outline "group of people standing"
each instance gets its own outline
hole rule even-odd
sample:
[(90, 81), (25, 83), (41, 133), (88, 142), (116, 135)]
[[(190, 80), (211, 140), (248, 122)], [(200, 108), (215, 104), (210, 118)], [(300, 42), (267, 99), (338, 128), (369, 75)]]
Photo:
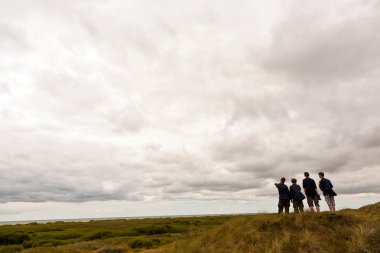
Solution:
[[(296, 213), (304, 211), (304, 206), (303, 201), (306, 197), (309, 208), (311, 212), (320, 212), (319, 200), (321, 200), (315, 181), (311, 178), (308, 172), (304, 172), (305, 177), (302, 184), (305, 194), (302, 193), (300, 185), (297, 184), (297, 180), (294, 178), (291, 179), (292, 184), (289, 188), (285, 183), (286, 179), (281, 177), (280, 183), (275, 183), (279, 193), (278, 212), (279, 214), (283, 213), (284, 208), (285, 209), (285, 213), (289, 213), (290, 202), (292, 202), (295, 214)], [(319, 172), (318, 174), (320, 179), (319, 183), (319, 187), (323, 194), (330, 211), (333, 214), (335, 214), (335, 200), (334, 198), (337, 194), (333, 191), (333, 186), (330, 180), (324, 177), (324, 172)]]

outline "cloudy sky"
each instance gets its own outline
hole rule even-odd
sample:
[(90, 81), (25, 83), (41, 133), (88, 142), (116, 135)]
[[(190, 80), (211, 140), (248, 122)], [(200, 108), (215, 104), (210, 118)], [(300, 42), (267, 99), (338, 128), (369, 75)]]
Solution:
[(302, 173), (309, 170), (314, 178), (321, 169), (332, 180), (339, 195), (337, 202), (339, 208), (354, 207), (380, 200), (380, 32), (380, 3), (376, 1), (226, 1), (144, 0), (108, 1), (84, 0), (56, 1), (0, 0), (0, 220), (212, 213), (272, 211), (276, 209), (276, 188), (272, 185), (281, 177), (302, 179)]

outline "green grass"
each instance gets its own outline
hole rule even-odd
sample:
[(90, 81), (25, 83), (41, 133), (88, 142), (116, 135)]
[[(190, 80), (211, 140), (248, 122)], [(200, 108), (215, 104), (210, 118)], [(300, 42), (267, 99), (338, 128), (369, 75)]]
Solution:
[(29, 253), (113, 253), (132, 252), (167, 253), (194, 253), (211, 252), (230, 253), (239, 252), (246, 253), (261, 252), (265, 253), (298, 252), (324, 252), (373, 253), (380, 252), (380, 202), (354, 210), (342, 210), (334, 216), (327, 213), (315, 214), (308, 213), (284, 215), (268, 214), (228, 216), (219, 216), (176, 218), (159, 218), (124, 220), (114, 220), (83, 222), (59, 222), (44, 224), (10, 225), (0, 226), (0, 253), (12, 253), (16, 252)]
[(155, 218), (124, 220), (122, 219), (85, 222), (57, 222), (45, 224), (32, 223), (24, 225), (10, 225), (0, 226), (0, 253), (17, 252), (34, 253), (45, 252), (43, 253), (86, 252), (140, 252), (146, 249), (157, 249), (169, 244), (181, 238), (191, 237), (200, 233), (218, 226), (232, 219), (232, 216), (212, 216), (208, 217), (170, 218)]
[(357, 210), (347, 210), (338, 212), (338, 214), (333, 216), (328, 213), (314, 214), (310, 213), (283, 215), (279, 216), (275, 214), (266, 214), (250, 216), (243, 216), (236, 218), (217, 228), (211, 230), (198, 237), (191, 240), (178, 240), (165, 249), (164, 253), (199, 253), (208, 252), (229, 253), (238, 252), (247, 253), (262, 252), (267, 253), (298, 252), (349, 253), (373, 253), (380, 252), (380, 202)]

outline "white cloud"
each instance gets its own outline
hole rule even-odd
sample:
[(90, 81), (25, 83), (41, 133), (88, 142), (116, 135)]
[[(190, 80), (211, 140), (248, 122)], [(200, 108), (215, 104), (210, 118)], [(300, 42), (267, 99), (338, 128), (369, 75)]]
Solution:
[(346, 194), (379, 194), (380, 190), (376, 183), (380, 145), (377, 129), (380, 125), (378, 107), (379, 73), (376, 67), (380, 61), (380, 38), (375, 31), (380, 21), (376, 1), (356, 2), (337, 1), (312, 3), (271, 1), (264, 4), (253, 1), (169, 1), (153, 1), (48, 1), (2, 1), (0, 5), (0, 166), (0, 202), (33, 202), (56, 201), (81, 203), (89, 201), (122, 200), (142, 201), (191, 200), (248, 200), (276, 195), (272, 182), (283, 176), (290, 178), (308, 170), (314, 174), (322, 168), (332, 180), (337, 191)]

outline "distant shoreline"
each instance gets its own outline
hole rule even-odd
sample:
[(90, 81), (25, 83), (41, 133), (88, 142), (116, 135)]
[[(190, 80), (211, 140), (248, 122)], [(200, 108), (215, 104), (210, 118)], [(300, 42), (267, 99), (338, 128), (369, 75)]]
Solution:
[(147, 219), (170, 218), (178, 218), (195, 217), (218, 216), (232, 216), (245, 215), (249, 215), (260, 214), (258, 213), (236, 213), (232, 214), (205, 214), (183, 215), (174, 215), (152, 216), (142, 216), (120, 217), (116, 217), (94, 218), (87, 218), (65, 219), (60, 219), (38, 220), (31, 220), (9, 221), (0, 221), (0, 226), (9, 225), (22, 225), (34, 223), (41, 224), (53, 223), (58, 222), (88, 222), (92, 221), (115, 220), (124, 220), (143, 219)]

